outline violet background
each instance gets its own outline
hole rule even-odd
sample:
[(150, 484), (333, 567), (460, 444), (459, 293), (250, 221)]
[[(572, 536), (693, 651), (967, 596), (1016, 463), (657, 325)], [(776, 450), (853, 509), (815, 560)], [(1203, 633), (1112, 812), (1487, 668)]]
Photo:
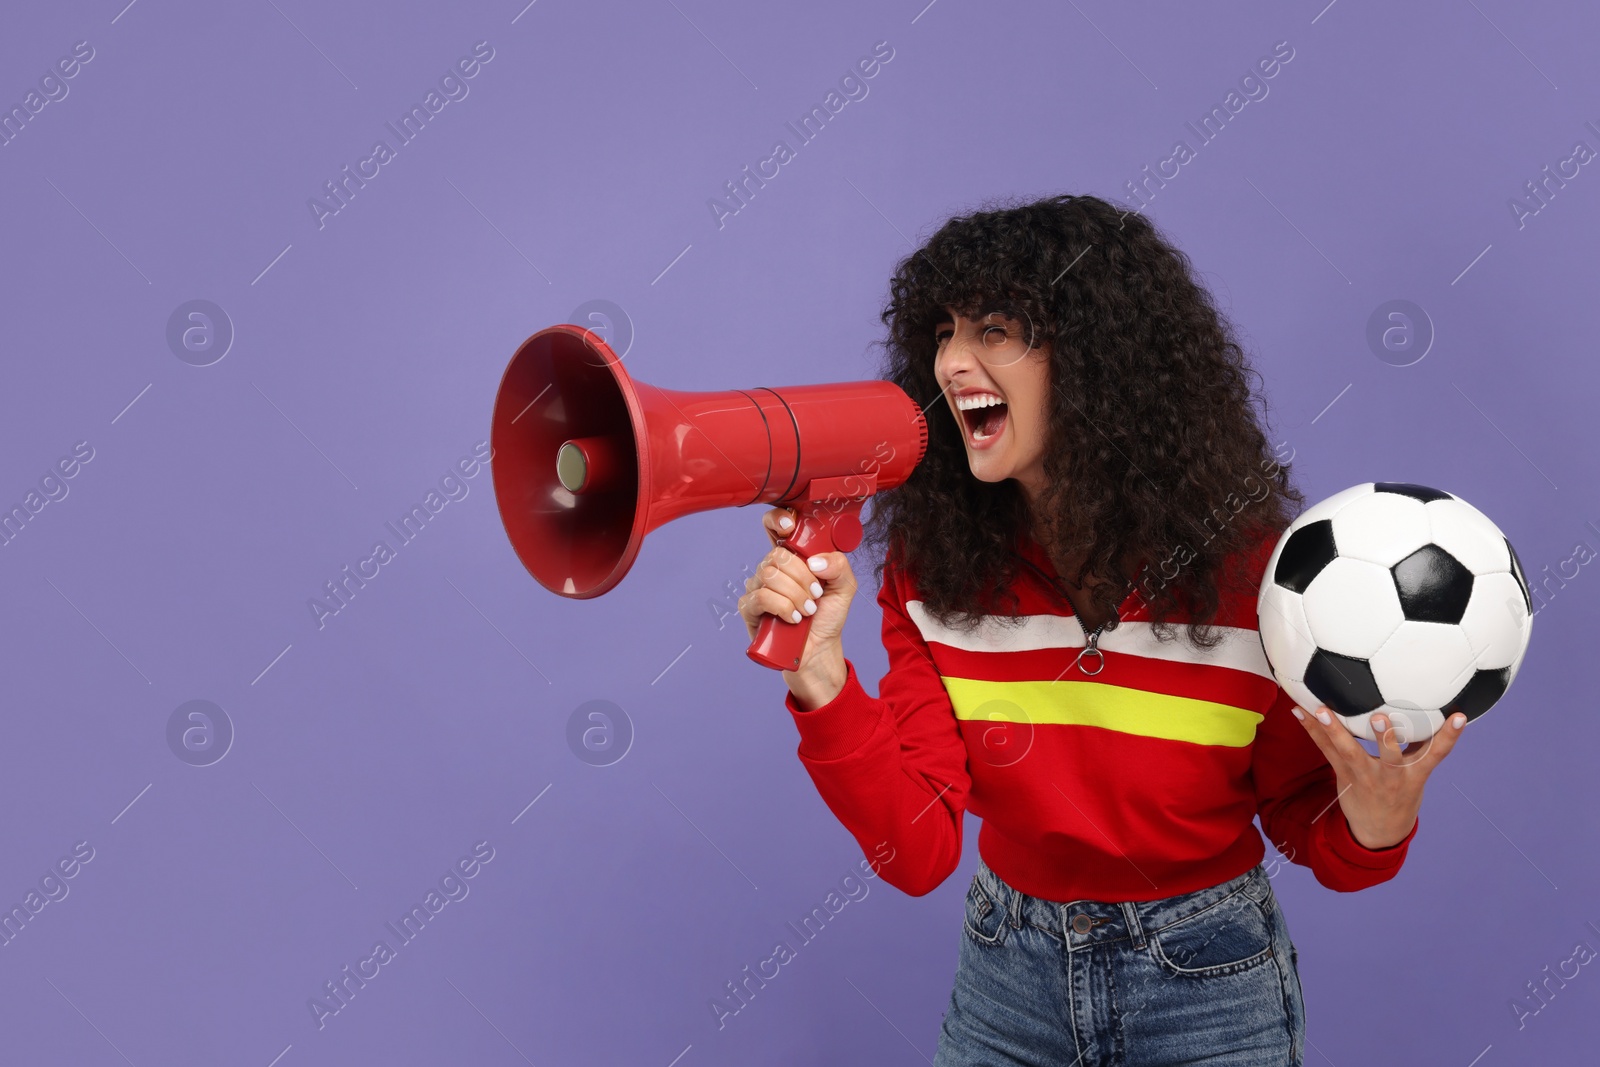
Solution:
[[(1520, 228), (1507, 202), (1600, 124), (1595, 11), (1573, 3), (1006, 4), (642, 2), (638, 3), (70, 2), (8, 10), (0, 40), (0, 104), (11, 107), (80, 39), (96, 56), (0, 155), (5, 240), (0, 263), (0, 502), (9, 509), (80, 439), (96, 455), (0, 554), (6, 736), (0, 802), (0, 903), (9, 909), (80, 839), (96, 855), (0, 954), (0, 1058), (9, 1063), (915, 1064), (931, 1059), (954, 973), (977, 824), (958, 872), (923, 899), (874, 881), (808, 945), (786, 931), (862, 859), (799, 765), (780, 677), (749, 662), (729, 591), (767, 550), (756, 509), (699, 513), (653, 533), (624, 583), (596, 601), (563, 600), (537, 586), (509, 550), (484, 472), (320, 631), (307, 605), (486, 435), (497, 382), (518, 343), (592, 299), (614, 301), (632, 325), (631, 372), (660, 387), (710, 390), (875, 377), (883, 287), (893, 264), (945, 218), (996, 197), (1125, 190), (1281, 40), (1295, 57), (1148, 205), (1240, 328), (1309, 502), (1368, 479), (1408, 480), (1456, 491), (1498, 521), (1547, 595), (1521, 676), (1430, 780), (1419, 835), (1397, 880), (1358, 894), (1331, 894), (1294, 866), (1274, 880), (1300, 950), (1312, 1063), (1546, 1064), (1592, 1058), (1600, 981), (1587, 966), (1520, 1028), (1509, 1001), (1600, 935), (1595, 719), (1587, 711), (1599, 579), (1573, 557), (1600, 542), (1593, 435), (1597, 177), (1587, 165)], [(496, 850), (469, 888), (320, 1030), (307, 1004), (480, 839)], [(305, 203), (480, 40), (495, 58), (321, 230)], [(895, 50), (868, 88), (720, 229), (706, 203), (777, 140), (880, 40)], [(167, 347), (168, 316), (196, 297), (220, 304), (237, 333), (225, 358), (196, 368)], [(1367, 318), (1393, 298), (1420, 304), (1437, 334), (1425, 359), (1396, 367), (1368, 349)], [(237, 734), (222, 761), (191, 767), (167, 746), (168, 717), (193, 698), (220, 704)], [(635, 734), (624, 758), (596, 768), (568, 748), (568, 719), (592, 699), (619, 705)], [(782, 937), (799, 954), (720, 1030), (708, 1003)], [(848, 648), (872, 691), (886, 665), (868, 595), (849, 621)]]

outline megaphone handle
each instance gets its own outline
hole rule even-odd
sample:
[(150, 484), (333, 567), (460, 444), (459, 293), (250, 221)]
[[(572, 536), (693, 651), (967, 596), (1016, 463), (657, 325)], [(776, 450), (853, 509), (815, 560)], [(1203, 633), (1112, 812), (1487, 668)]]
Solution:
[[(850, 551), (860, 544), (861, 530), (859, 516), (862, 500), (856, 498), (841, 505), (836, 501), (802, 501), (795, 505), (798, 521), (796, 532), (779, 543), (803, 558), (823, 552)], [(798, 668), (814, 617), (802, 615), (800, 622), (792, 622), (767, 613), (759, 624), (756, 636), (746, 651), (749, 658), (762, 665), (777, 670), (794, 670)]]

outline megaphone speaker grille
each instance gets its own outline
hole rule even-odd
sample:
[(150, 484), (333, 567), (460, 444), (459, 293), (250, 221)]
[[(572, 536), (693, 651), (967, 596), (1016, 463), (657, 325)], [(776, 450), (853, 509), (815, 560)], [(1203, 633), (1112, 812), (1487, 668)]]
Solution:
[(605, 593), (628, 571), (644, 535), (637, 443), (644, 419), (631, 383), (611, 348), (595, 334), (581, 327), (564, 324), (540, 331), (525, 342), (506, 369), (495, 401), (491, 432), (493, 484), (499, 510), (510, 541), (524, 566), (545, 588), (569, 598), (591, 598)]

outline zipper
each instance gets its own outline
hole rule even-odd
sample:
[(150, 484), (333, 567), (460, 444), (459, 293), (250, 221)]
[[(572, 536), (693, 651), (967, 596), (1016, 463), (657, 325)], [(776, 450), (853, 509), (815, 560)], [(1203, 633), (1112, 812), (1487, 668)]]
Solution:
[[(1101, 672), (1104, 666), (1104, 653), (1096, 646), (1100, 635), (1107, 625), (1103, 623), (1086, 636), (1086, 647), (1079, 653), (1074, 662), (1078, 669), (1087, 675), (1093, 676)], [(1097, 657), (1095, 670), (1091, 670), (1084, 666), (1084, 658), (1091, 654)]]
[[(1118, 617), (1114, 610), (1113, 616), (1086, 634), (1086, 645), (1078, 654), (1073, 663), (1083, 673), (1090, 676), (1096, 675), (1104, 669), (1105, 653), (1098, 648), (1098, 641), (1102, 633), (1108, 628), (1115, 629)], [(1018, 558), (1061, 594), (1073, 611), (1074, 618), (1078, 618), (1077, 610), (1063, 587), (1035, 564), (1019, 553), (1015, 553)], [(1095, 658), (1096, 668), (1091, 671), (1084, 664), (1084, 659), (1092, 654)]]

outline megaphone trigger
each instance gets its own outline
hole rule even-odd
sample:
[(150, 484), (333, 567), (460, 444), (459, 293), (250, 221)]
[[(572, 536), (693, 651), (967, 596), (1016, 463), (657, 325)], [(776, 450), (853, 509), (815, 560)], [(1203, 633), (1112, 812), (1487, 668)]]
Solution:
[[(803, 559), (822, 553), (837, 551), (849, 552), (859, 546), (863, 534), (859, 516), (865, 497), (843, 500), (835, 496), (825, 496), (821, 499), (807, 499), (793, 504), (798, 520), (794, 533), (778, 542)], [(753, 661), (774, 669), (791, 671), (798, 668), (809, 636), (813, 616), (803, 616), (797, 623), (769, 614), (763, 617), (755, 638), (747, 649), (747, 654)], [(845, 479), (817, 479), (811, 483), (814, 488), (821, 482), (839, 482)], [(809, 491), (808, 496), (819, 495)]]

